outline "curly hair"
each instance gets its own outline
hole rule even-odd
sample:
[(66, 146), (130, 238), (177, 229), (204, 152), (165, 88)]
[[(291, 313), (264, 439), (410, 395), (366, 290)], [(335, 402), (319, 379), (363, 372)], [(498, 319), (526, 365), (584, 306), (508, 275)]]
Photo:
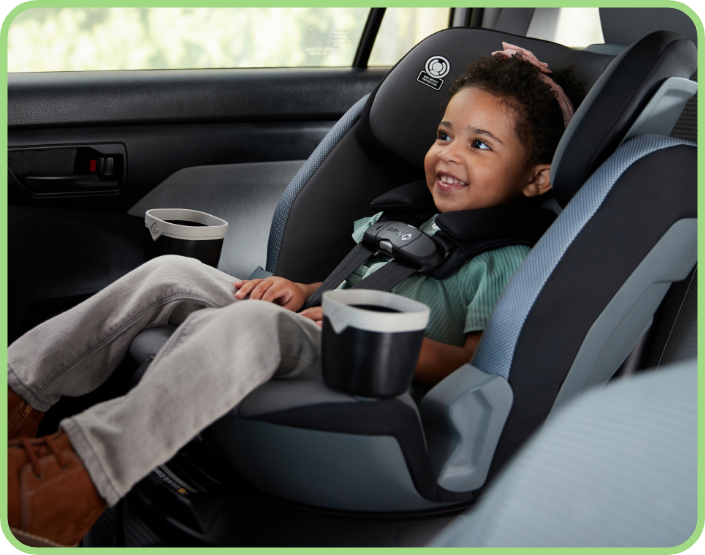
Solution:
[[(550, 164), (561, 137), (565, 129), (563, 116), (554, 91), (539, 76), (539, 69), (527, 61), (519, 53), (509, 59), (498, 53), (494, 57), (481, 56), (468, 66), (465, 74), (454, 79), (449, 92), (449, 97), (443, 104), (441, 108), (444, 112), (451, 99), (456, 93), (465, 88), (475, 87), (502, 98), (517, 114), (515, 130), (518, 138), (529, 154), (527, 165)], [(585, 83), (578, 78), (572, 65), (558, 70), (554, 70), (548, 76), (561, 86), (576, 110), (585, 95)]]

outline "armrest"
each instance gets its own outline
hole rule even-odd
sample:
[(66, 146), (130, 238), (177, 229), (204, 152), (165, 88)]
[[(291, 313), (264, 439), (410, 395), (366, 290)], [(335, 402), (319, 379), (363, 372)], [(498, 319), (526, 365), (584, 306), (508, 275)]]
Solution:
[(421, 416), (428, 445), (430, 464), (439, 486), (453, 492), (463, 492), (476, 490), (484, 484), (495, 449), (513, 402), (513, 392), (508, 382), (502, 377), (485, 373), (470, 364), (466, 364), (454, 372), (435, 387), (423, 398), (420, 407)]

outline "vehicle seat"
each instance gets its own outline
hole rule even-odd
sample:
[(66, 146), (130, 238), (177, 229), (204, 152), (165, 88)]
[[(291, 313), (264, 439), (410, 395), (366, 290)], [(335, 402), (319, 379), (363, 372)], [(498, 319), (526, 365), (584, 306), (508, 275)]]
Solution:
[[(418, 410), (409, 396), (371, 402), (330, 390), (320, 380), (268, 382), (249, 396), (211, 429), (233, 464), (261, 490), (302, 503), (356, 511), (413, 511), (470, 501), (485, 482), (547, 417), (553, 406), (592, 384), (603, 383), (614, 373), (643, 333), (671, 281), (683, 279), (695, 264), (695, 148), (688, 143), (652, 133), (668, 134), (695, 87), (688, 79), (697, 67), (695, 45), (672, 32), (655, 32), (614, 57), (482, 29), (454, 28), (430, 36), (407, 54), (372, 93), (354, 106), (332, 130), (288, 186), (276, 210), (269, 239), (267, 270), (297, 282), (322, 281), (352, 247), (350, 222), (369, 213), (369, 202), (385, 191), (422, 177), (423, 157), (433, 139), (447, 86), (421, 75), (431, 57), (443, 56), (450, 65), (450, 76), (458, 74), (469, 60), (496, 50), (502, 41), (518, 42), (554, 68), (573, 63), (591, 90), (564, 135), (553, 162), (552, 177), (556, 198), (563, 212), (525, 261), (502, 295), (473, 360), (429, 391)], [(634, 137), (619, 147), (628, 133)]]
[(617, 381), (600, 390), (585, 393), (562, 409), (560, 419), (550, 423), (527, 443), (491, 486), (478, 504), (458, 517), (429, 543), (429, 547), (673, 547), (686, 542), (697, 528), (697, 362), (693, 360)]

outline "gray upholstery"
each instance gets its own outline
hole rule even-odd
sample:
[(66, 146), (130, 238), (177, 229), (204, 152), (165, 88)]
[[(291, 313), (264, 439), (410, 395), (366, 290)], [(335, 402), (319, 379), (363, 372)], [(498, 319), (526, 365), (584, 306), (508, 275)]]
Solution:
[(279, 198), (272, 218), (268, 242), (266, 266), (266, 270), (272, 273), (276, 272), (281, 244), (291, 209), (298, 195), (332, 150), (358, 119), (369, 95), (366, 95), (352, 106), (327, 134), (308, 159), (297, 172)]
[(434, 539), (429, 546), (462, 547), (673, 547), (687, 541), (697, 526), (697, 364), (693, 362), (621, 380), (600, 390), (594, 389), (564, 407), (559, 416), (531, 440), (504, 471), (476, 507), (465, 513)]

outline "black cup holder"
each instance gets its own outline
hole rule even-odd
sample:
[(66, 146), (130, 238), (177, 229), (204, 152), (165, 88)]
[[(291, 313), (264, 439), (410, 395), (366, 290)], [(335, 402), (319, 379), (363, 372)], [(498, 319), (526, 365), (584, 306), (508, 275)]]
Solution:
[(172, 254), (196, 258), (204, 263), (217, 268), (228, 226), (226, 221), (206, 213), (187, 209), (153, 209), (148, 211), (145, 216), (146, 237), (145, 242), (145, 260), (150, 260), (160, 255)]
[(381, 398), (395, 397), (407, 392), (413, 377), (430, 311), (426, 305), (398, 295), (377, 291), (360, 289), (327, 291), (323, 296), (322, 364), (324, 381), (329, 387), (362, 397)]

